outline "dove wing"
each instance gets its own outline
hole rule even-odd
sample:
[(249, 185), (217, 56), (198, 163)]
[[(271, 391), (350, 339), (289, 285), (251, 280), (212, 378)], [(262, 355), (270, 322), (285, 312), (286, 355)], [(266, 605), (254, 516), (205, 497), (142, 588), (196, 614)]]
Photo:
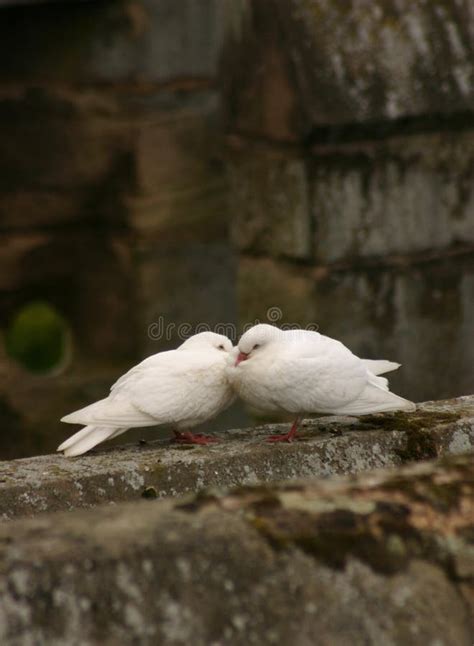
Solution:
[(293, 359), (287, 357), (279, 362), (275, 362), (275, 376), (273, 392), (276, 406), (280, 400), (285, 402), (284, 408), (290, 412), (331, 412), (343, 406), (357, 398), (367, 385), (369, 376), (367, 370), (360, 359), (354, 355), (343, 345), (335, 341), (321, 356), (313, 357), (297, 357)]
[[(195, 417), (199, 418), (206, 406), (214, 404), (219, 407), (218, 397), (222, 395), (219, 383), (219, 364), (206, 353), (179, 353), (171, 351), (150, 357), (130, 370), (113, 385), (109, 397), (66, 416), (63, 421), (90, 425), (123, 427), (147, 426), (178, 421)], [(224, 387), (224, 370), (220, 370), (222, 374), (222, 387)]]
[(224, 365), (217, 361), (206, 353), (187, 353), (180, 353), (179, 357), (166, 358), (164, 362), (157, 363), (144, 370), (134, 378), (133, 383), (127, 383), (126, 388), (131, 401), (136, 408), (151, 416), (160, 423), (170, 423), (188, 419), (207, 417), (206, 411), (212, 408), (218, 408), (223, 396), (225, 385)]

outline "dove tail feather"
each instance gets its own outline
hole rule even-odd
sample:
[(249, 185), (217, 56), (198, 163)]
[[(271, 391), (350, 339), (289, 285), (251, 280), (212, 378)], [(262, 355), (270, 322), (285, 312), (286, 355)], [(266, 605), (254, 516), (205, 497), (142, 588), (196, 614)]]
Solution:
[(371, 372), (376, 375), (384, 374), (396, 370), (400, 368), (401, 364), (393, 362), (386, 360), (375, 360), (363, 359), (362, 361), (365, 367)]
[(402, 411), (416, 411), (416, 404), (397, 395), (389, 391), (378, 385), (369, 383), (357, 399), (338, 409), (336, 412), (351, 415), (360, 415), (383, 412)]
[(127, 428), (108, 427), (100, 426), (86, 426), (69, 438), (58, 447), (57, 451), (63, 451), (65, 456), (72, 457), (80, 455), (87, 452), (95, 446), (126, 431)]

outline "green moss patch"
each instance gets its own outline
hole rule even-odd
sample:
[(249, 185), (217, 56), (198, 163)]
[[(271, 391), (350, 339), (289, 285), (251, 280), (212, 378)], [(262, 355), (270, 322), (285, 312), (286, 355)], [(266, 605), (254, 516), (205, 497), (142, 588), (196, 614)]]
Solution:
[(70, 332), (67, 323), (54, 307), (44, 302), (33, 302), (24, 306), (14, 317), (5, 335), (5, 343), (7, 354), (31, 372), (36, 373), (47, 373), (56, 370), (65, 364), (70, 346)]

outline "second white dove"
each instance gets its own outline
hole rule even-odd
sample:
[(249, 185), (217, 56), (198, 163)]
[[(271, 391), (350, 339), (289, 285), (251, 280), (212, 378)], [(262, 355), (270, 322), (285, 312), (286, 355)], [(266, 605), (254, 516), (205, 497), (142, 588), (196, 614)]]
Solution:
[(281, 330), (271, 325), (261, 324), (250, 329), (240, 339), (234, 360), (228, 369), (229, 378), (238, 395), (255, 409), (264, 412), (283, 412), (296, 414), (297, 418), (289, 434), (268, 438), (272, 441), (291, 441), (295, 435), (299, 419), (305, 413), (320, 413), (357, 415), (398, 410), (415, 411), (415, 404), (389, 391), (387, 379), (378, 375), (398, 368), (399, 364), (383, 360), (377, 361), (360, 359), (340, 342), (316, 332), (303, 330)]

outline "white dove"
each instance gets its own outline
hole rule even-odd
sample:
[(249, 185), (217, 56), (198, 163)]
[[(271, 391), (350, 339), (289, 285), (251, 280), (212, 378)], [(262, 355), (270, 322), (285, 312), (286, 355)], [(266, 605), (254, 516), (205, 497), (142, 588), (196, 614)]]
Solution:
[(229, 360), (228, 375), (235, 390), (244, 401), (259, 411), (295, 413), (297, 417), (288, 434), (269, 436), (268, 441), (293, 441), (303, 413), (321, 413), (354, 415), (399, 410), (412, 411), (416, 409), (415, 404), (390, 392), (387, 379), (378, 375), (397, 369), (400, 364), (382, 360), (364, 360), (356, 356), (340, 342), (316, 332), (303, 330), (281, 330), (271, 325), (259, 324), (244, 333)]
[[(187, 429), (210, 419), (229, 406), (235, 397), (226, 375), (226, 367), (233, 345), (227, 337), (210, 332), (202, 332), (191, 337), (177, 349), (152, 355), (123, 375), (112, 387), (108, 397), (61, 418), (63, 422), (87, 425), (57, 447), (67, 456), (81, 455), (100, 443), (124, 433), (128, 428), (151, 426), (168, 423), (179, 429)], [(195, 435), (188, 431), (175, 430), (175, 440), (184, 443), (208, 444), (216, 439), (201, 434)]]

